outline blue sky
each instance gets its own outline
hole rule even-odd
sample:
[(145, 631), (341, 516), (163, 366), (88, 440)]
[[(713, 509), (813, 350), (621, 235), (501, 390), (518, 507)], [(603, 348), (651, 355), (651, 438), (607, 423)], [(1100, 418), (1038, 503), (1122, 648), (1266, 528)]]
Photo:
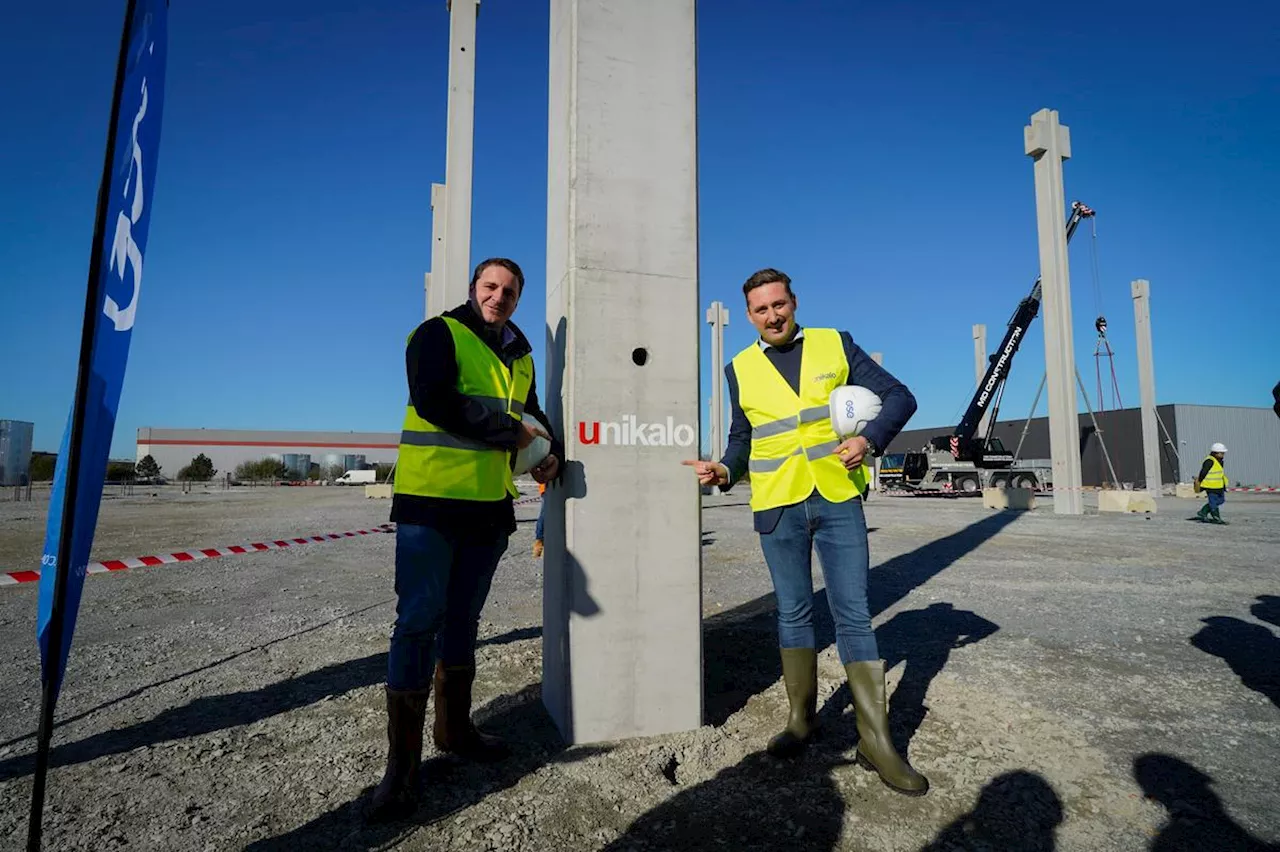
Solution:
[[(730, 354), (751, 341), (739, 286), (756, 267), (776, 266), (794, 277), (802, 322), (843, 327), (914, 389), (921, 406), (911, 426), (954, 425), (974, 388), (970, 325), (985, 322), (991, 347), (1037, 272), (1032, 164), (1022, 150), (1022, 128), (1036, 109), (1054, 107), (1071, 129), (1074, 158), (1066, 164), (1066, 192), (1097, 209), (1097, 241), (1083, 228), (1071, 248), (1076, 361), (1092, 393), (1095, 315), (1107, 314), (1123, 402), (1138, 403), (1130, 279), (1151, 279), (1158, 401), (1267, 406), (1280, 372), (1280, 237), (1280, 6), (1270, 2), (1120, 2), (1100, 7), (1005, 2), (880, 4), (746, 0), (704, 0), (699, 4), (700, 302), (722, 299), (733, 311), (725, 345)], [(422, 315), (422, 273), (430, 266), (430, 182), (443, 180), (447, 28), (445, 0), (371, 0), (362, 7), (336, 0), (173, 0), (162, 142), (143, 289), (112, 454), (131, 457), (137, 426), (395, 431), (403, 414), (403, 338)], [(74, 1), (64, 4), (18, 4), (5, 19), (12, 37), (0, 55), (0, 258), (6, 368), (0, 371), (0, 417), (36, 421), (35, 448), (56, 449), (73, 393), (90, 239), (124, 2)], [(516, 319), (531, 334), (541, 366), (544, 322), (547, 4), (533, 0), (485, 0), (479, 21), (472, 258), (505, 253), (522, 263), (530, 281)], [(1037, 322), (1014, 366), (1003, 414), (1023, 417), (1044, 369), (1043, 336)]]

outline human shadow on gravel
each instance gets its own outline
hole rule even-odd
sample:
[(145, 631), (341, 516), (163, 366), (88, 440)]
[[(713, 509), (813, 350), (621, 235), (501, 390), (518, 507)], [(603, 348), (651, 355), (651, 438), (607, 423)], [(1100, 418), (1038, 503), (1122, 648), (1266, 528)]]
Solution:
[(510, 644), (521, 641), (538, 638), (542, 635), (542, 630), (540, 625), (510, 630), (504, 633), (477, 640), (477, 648), (486, 646)]
[(1253, 837), (1227, 814), (1219, 798), (1211, 788), (1214, 779), (1194, 766), (1174, 756), (1147, 752), (1134, 760), (1133, 773), (1146, 798), (1159, 802), (1168, 812), (1168, 821), (1151, 843), (1150, 852), (1182, 852), (1186, 850), (1213, 850), (1217, 852), (1274, 852), (1277, 848)]
[(1280, 708), (1280, 639), (1267, 627), (1226, 616), (1215, 616), (1202, 619), (1205, 626), (1189, 640), (1192, 645), (1205, 652), (1221, 658), (1227, 663), (1245, 686), (1265, 696), (1276, 706)]
[[(198, 698), (180, 707), (168, 709), (151, 718), (120, 729), (105, 731), (75, 742), (59, 744), (50, 752), (50, 766), (57, 767), (87, 762), (105, 756), (124, 753), (137, 748), (198, 736), (246, 725), (364, 687), (384, 683), (386, 675), (387, 653), (382, 653), (358, 659), (337, 663), (253, 690)], [(0, 783), (34, 772), (34, 754), (29, 754), (0, 761)]]
[(779, 761), (762, 752), (754, 752), (735, 765), (720, 771), (714, 778), (685, 790), (635, 819), (621, 836), (603, 848), (602, 852), (629, 852), (633, 850), (740, 850), (825, 852), (838, 848), (846, 803), (832, 776), (839, 766), (861, 773), (845, 758), (811, 749), (795, 760)]
[(1280, 627), (1280, 596), (1270, 595), (1261, 595), (1257, 597), (1257, 602), (1251, 606), (1251, 613), (1258, 619)]
[[(776, 628), (776, 602), (773, 594), (769, 594), (704, 620), (705, 712), (707, 724), (718, 726), (744, 707), (751, 697), (762, 692), (781, 677)], [(875, 617), (1017, 520), (1018, 512), (999, 512), (985, 517), (956, 532), (872, 568), (868, 581), (870, 613)], [(834, 642), (834, 629), (824, 588), (815, 594), (813, 607), (818, 650)], [(894, 651), (882, 646), (882, 653)]]
[(943, 829), (932, 842), (922, 848), (920, 852), (958, 852), (962, 850), (998, 850), (1002, 852), (1052, 852), (1056, 847), (1056, 828), (1063, 822), (1064, 812), (1062, 803), (1052, 786), (1040, 775), (1026, 770), (1016, 770), (997, 776), (981, 790), (973, 810), (959, 817)]
[[(998, 625), (968, 610), (956, 609), (952, 603), (942, 602), (920, 609), (900, 612), (876, 630), (877, 641), (887, 671), (905, 660), (905, 669), (890, 699), (889, 718), (893, 739), (901, 754), (907, 754), (908, 746), (927, 714), (925, 699), (930, 683), (944, 669), (952, 650), (982, 641), (999, 630)], [(825, 703), (818, 716), (827, 730), (834, 729), (844, 710), (853, 704), (847, 681)]]
[(362, 814), (378, 777), (370, 777), (370, 784), (356, 798), (284, 834), (255, 841), (244, 848), (248, 852), (296, 852), (321, 849), (364, 850), (381, 849), (398, 842), (420, 828), (438, 822), (518, 783), (522, 778), (548, 764), (574, 762), (611, 750), (607, 747), (581, 747), (567, 751), (540, 699), (540, 687), (533, 683), (517, 693), (500, 696), (474, 713), (475, 723), (508, 741), (512, 755), (498, 764), (469, 764), (452, 757), (424, 754), (423, 771), (424, 784), (420, 804), (411, 818), (375, 826), (364, 825)]

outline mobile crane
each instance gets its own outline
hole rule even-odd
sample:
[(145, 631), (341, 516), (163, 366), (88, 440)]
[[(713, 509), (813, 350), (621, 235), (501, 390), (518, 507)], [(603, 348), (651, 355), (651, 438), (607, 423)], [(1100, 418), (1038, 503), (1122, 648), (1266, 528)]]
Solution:
[[(1015, 461), (1013, 453), (1005, 449), (1001, 441), (993, 436), (1001, 400), (1013, 360), (1041, 306), (1041, 278), (1037, 276), (1029, 293), (1018, 305), (1009, 322), (1002, 342), (989, 359), (989, 366), (965, 412), (952, 434), (934, 437), (923, 451), (904, 454), (900, 484), (916, 490), (973, 492), (983, 487), (1009, 485), (1037, 488), (1052, 483), (1052, 464), (1047, 460)], [(1066, 239), (1069, 243), (1080, 222), (1095, 215), (1095, 210), (1076, 200), (1066, 226)], [(974, 438), (983, 417), (990, 410), (985, 434)]]

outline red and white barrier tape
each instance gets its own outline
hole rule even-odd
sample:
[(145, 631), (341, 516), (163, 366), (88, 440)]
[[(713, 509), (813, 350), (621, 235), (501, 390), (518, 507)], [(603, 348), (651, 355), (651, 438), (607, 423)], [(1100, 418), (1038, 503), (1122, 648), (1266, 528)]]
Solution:
[(1232, 492), (1280, 492), (1280, 487), (1238, 487), (1234, 488), (1228, 488), (1227, 491)]
[[(394, 525), (388, 523), (375, 528), (297, 538), (285, 539), (219, 548), (212, 548), (166, 554), (158, 556), (151, 555), (122, 560), (112, 560), (89, 563), (85, 570), (87, 574), (105, 573), (140, 567), (186, 562), (286, 548), (300, 545), (375, 534), (394, 532)], [(40, 577), (40, 571), (0, 572), (0, 586), (36, 582)]]

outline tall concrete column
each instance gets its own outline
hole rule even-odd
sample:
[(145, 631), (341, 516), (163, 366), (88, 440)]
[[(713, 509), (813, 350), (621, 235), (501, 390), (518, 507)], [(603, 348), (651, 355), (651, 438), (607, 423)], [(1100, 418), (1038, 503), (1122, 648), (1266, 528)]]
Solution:
[(440, 295), (440, 312), (466, 301), (471, 269), (470, 265), (474, 113), (476, 22), (479, 11), (479, 0), (448, 0), (450, 20), (446, 155), (444, 235), (445, 253), (439, 268), (433, 266), (433, 282)]
[(1134, 304), (1135, 334), (1140, 392), (1140, 400), (1146, 489), (1154, 496), (1159, 496), (1163, 488), (1159, 455), (1153, 349), (1150, 314), (1150, 293), (1149, 282), (1143, 278), (1131, 282), (1131, 292)]
[[(446, 302), (444, 289), (446, 244), (445, 236), (446, 218), (445, 210), (447, 198), (445, 185), (433, 183), (431, 187), (432, 231), (431, 256), (431, 272), (426, 275), (426, 318), (437, 316), (461, 302), (467, 295), (451, 303)], [(433, 275), (438, 284), (434, 288), (431, 284)]]
[(1083, 514), (1082, 482), (1068, 255), (1065, 234), (1065, 197), (1062, 162), (1070, 157), (1069, 128), (1060, 124), (1057, 111), (1043, 109), (1031, 116), (1031, 124), (1024, 128), (1025, 153), (1034, 159), (1034, 177), (1042, 286), (1050, 444), (1053, 473), (1053, 500), (1056, 514)]
[[(986, 324), (974, 324), (972, 328), (974, 351), (976, 386), (980, 386), (989, 365), (986, 342)], [(990, 408), (986, 408), (976, 430), (979, 436), (985, 436), (990, 420)]]
[(713, 301), (707, 311), (706, 320), (711, 327), (711, 351), (712, 359), (711, 386), (712, 415), (710, 423), (710, 458), (719, 461), (724, 452), (727, 436), (723, 390), (724, 348), (723, 349), (724, 329), (729, 324), (729, 314), (721, 301)]
[(547, 288), (549, 415), (565, 429), (568, 465), (564, 483), (549, 491), (544, 572), (543, 701), (565, 740), (578, 743), (694, 729), (702, 723), (700, 488), (683, 460), (697, 458), (701, 364), (698, 284), (695, 31), (695, 0), (550, 0)]

